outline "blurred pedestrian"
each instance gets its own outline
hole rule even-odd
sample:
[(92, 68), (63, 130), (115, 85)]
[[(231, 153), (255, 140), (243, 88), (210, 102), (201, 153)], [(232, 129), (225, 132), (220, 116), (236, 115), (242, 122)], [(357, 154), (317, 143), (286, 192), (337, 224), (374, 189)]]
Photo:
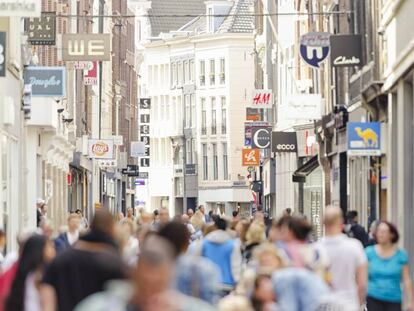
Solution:
[(176, 263), (175, 288), (183, 294), (203, 300), (211, 304), (216, 304), (219, 297), (220, 272), (217, 266), (209, 260), (202, 257), (198, 257), (188, 254), (187, 250), (189, 246), (189, 238), (190, 234), (186, 226), (181, 223), (175, 222), (170, 222), (160, 229), (159, 235), (169, 241), (174, 248), (174, 254), (176, 258)]
[(227, 227), (227, 221), (218, 217), (215, 222), (215, 230), (206, 235), (202, 241), (194, 249), (195, 254), (201, 255), (216, 264), (220, 269), (222, 293), (225, 295), (232, 291), (239, 280), (241, 276), (242, 264), (242, 256), (239, 241), (231, 237), (231, 235), (226, 231)]
[(218, 309), (220, 311), (253, 311), (253, 309), (249, 301), (246, 297), (233, 295), (231, 295), (224, 298), (219, 302)]
[(49, 219), (45, 219), (45, 218), (41, 220), (39, 227), (36, 231), (37, 234), (43, 235), (50, 239), (52, 238), (53, 232), (53, 227), (52, 223)]
[(41, 287), (41, 293), (44, 311), (50, 311), (54, 310), (65, 311), (71, 311), (81, 301), (88, 296), (92, 294), (103, 290), (106, 282), (112, 280), (121, 279), (125, 277), (125, 269), (120, 257), (118, 246), (114, 240), (115, 232), (115, 222), (111, 214), (105, 209), (101, 209), (96, 211), (91, 224), (90, 232), (81, 237), (71, 248), (57, 256), (47, 269)]
[(55, 240), (55, 247), (58, 254), (69, 248), (78, 240), (79, 236), (79, 231), (80, 219), (79, 215), (75, 213), (71, 213), (68, 218), (67, 221), (67, 231), (60, 234)]
[(80, 218), (80, 225), (79, 230), (82, 232), (86, 231), (89, 227), (89, 223), (87, 219), (84, 216), (81, 210), (77, 208), (76, 213)]
[(194, 214), (194, 213), (193, 209), (189, 208), (191, 209), (188, 209), (187, 214), (190, 220), (193, 216)]
[(38, 311), (42, 310), (39, 292), (39, 288), (44, 272), (45, 266), (53, 259), (56, 254), (53, 244), (47, 237), (35, 234), (25, 242), (19, 261), (13, 283), (11, 289), (10, 294), (6, 300), (5, 309), (7, 311), (21, 310), (34, 311)]
[(376, 220), (372, 222), (369, 228), (368, 241), (368, 246), (374, 245), (376, 244), (375, 237), (375, 233), (376, 229), (380, 222), (381, 221)]
[(120, 224), (120, 232), (122, 244), (121, 246), (122, 254), (122, 258), (128, 266), (134, 266), (137, 261), (139, 250), (139, 243), (138, 239), (134, 235), (134, 226), (130, 221), (126, 221)]
[(236, 222), (240, 220), (239, 212), (238, 210), (234, 210), (232, 213), (232, 221), (236, 221)]
[(45, 206), (45, 201), (43, 199), (39, 198), (38, 198), (36, 202), (37, 218), (37, 227), (39, 227), (41, 221), (43, 216), (43, 210), (42, 208), (44, 204)]
[[(89, 297), (78, 306), (74, 311), (105, 311), (109, 310), (124, 311), (136, 310), (143, 311), (210, 311), (214, 310), (210, 305), (198, 299), (183, 295), (171, 289), (170, 286), (174, 276), (174, 252), (173, 248), (169, 242), (158, 236), (152, 234), (147, 237), (142, 246), (141, 253), (138, 262), (131, 275), (132, 282), (128, 287), (125, 284), (122, 291), (111, 290), (93, 295)], [(122, 284), (117, 284), (118, 289)]]
[(342, 210), (336, 207), (328, 207), (325, 212), (324, 218), (325, 230), (325, 236), (319, 244), (326, 252), (328, 256), (330, 264), (329, 268), (332, 279), (332, 288), (336, 293), (346, 304), (349, 311), (358, 311), (365, 300), (367, 281), (367, 259), (363, 248), (360, 242), (355, 239), (350, 238), (343, 234), (343, 230), (344, 222)]
[(128, 209), (127, 207), (127, 213), (125, 219), (126, 220), (130, 221), (131, 223), (135, 223), (136, 218), (135, 220), (134, 212), (133, 208), (129, 207)]
[(393, 311), (402, 310), (403, 292), (406, 298), (404, 310), (414, 311), (413, 298), (413, 292), (409, 269), (409, 259), (406, 251), (398, 247), (399, 234), (397, 228), (392, 224), (383, 220), (377, 227), (375, 233), (375, 237), (377, 244), (366, 248), (366, 252), (368, 260), (368, 278), (367, 307), (369, 311)]
[(245, 247), (243, 253), (243, 260), (245, 264), (248, 264), (252, 258), (254, 249), (262, 243), (265, 239), (265, 229), (264, 224), (260, 222), (254, 221), (249, 227), (246, 233), (246, 242)]
[(204, 205), (199, 205), (196, 214), (198, 213), (201, 214), (201, 217), (204, 223), (206, 223), (210, 222), (210, 220), (208, 216), (208, 215), (205, 214), (205, 209)]
[(188, 231), (189, 231), (190, 235), (190, 240), (193, 241), (198, 239), (201, 238), (202, 235), (197, 236), (195, 233), (196, 233), (196, 231), (192, 224), (191, 224), (189, 216), (187, 214), (183, 214), (181, 218), (181, 222), (186, 226)]
[(345, 226), (345, 232), (349, 237), (354, 238), (360, 241), (365, 248), (368, 244), (368, 235), (365, 229), (359, 224), (358, 223), (358, 212), (356, 211), (349, 211), (346, 216), (347, 222)]

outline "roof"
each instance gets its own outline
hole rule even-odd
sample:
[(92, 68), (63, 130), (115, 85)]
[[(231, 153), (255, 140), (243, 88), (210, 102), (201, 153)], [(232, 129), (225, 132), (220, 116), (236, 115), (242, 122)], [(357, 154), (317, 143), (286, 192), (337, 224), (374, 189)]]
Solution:
[[(254, 9), (254, 0), (235, 0), (234, 4), (230, 10), (229, 15), (225, 18), (223, 20), (217, 31), (219, 33), (252, 33), (254, 29)], [(206, 25), (207, 23), (204, 11), (203, 14), (195, 18), (179, 29), (183, 31), (190, 31), (196, 34), (205, 33), (206, 31)]]
[(197, 15), (205, 13), (205, 9), (204, 0), (151, 0), (151, 9), (149, 10), (151, 29), (151, 36), (156, 37), (162, 32), (166, 33), (177, 30), (195, 18), (193, 16), (187, 17), (183, 16), (177, 17), (158, 17), (153, 15)]

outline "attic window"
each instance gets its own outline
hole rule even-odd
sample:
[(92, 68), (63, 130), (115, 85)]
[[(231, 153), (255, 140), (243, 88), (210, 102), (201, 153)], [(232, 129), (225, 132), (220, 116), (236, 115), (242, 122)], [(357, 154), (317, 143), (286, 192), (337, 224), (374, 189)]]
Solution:
[(214, 9), (210, 8), (208, 10), (208, 28), (209, 32), (214, 32), (213, 19), (213, 10)]

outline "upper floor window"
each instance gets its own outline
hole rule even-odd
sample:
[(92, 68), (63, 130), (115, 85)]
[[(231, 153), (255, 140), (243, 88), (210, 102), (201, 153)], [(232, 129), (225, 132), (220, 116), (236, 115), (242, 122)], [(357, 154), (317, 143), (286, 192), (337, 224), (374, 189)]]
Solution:
[(210, 71), (209, 73), (210, 79), (210, 85), (215, 85), (215, 61), (216, 60), (212, 59), (210, 61), (210, 69), (209, 67)]
[(200, 66), (200, 78), (199, 76), (200, 80), (200, 86), (205, 86), (205, 77), (206, 73), (205, 66), (205, 61), (203, 60), (201, 60), (199, 64)]
[(225, 84), (225, 59), (223, 58), (221, 59), (220, 60), (220, 74), (219, 72), (220, 78), (220, 84)]

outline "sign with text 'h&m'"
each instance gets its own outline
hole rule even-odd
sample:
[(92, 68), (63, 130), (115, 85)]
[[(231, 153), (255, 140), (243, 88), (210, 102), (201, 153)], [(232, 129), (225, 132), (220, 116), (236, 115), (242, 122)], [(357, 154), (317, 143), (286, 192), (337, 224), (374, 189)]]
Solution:
[(253, 93), (252, 100), (249, 105), (248, 107), (251, 108), (269, 109), (272, 108), (273, 104), (273, 94), (271, 90), (256, 89)]

